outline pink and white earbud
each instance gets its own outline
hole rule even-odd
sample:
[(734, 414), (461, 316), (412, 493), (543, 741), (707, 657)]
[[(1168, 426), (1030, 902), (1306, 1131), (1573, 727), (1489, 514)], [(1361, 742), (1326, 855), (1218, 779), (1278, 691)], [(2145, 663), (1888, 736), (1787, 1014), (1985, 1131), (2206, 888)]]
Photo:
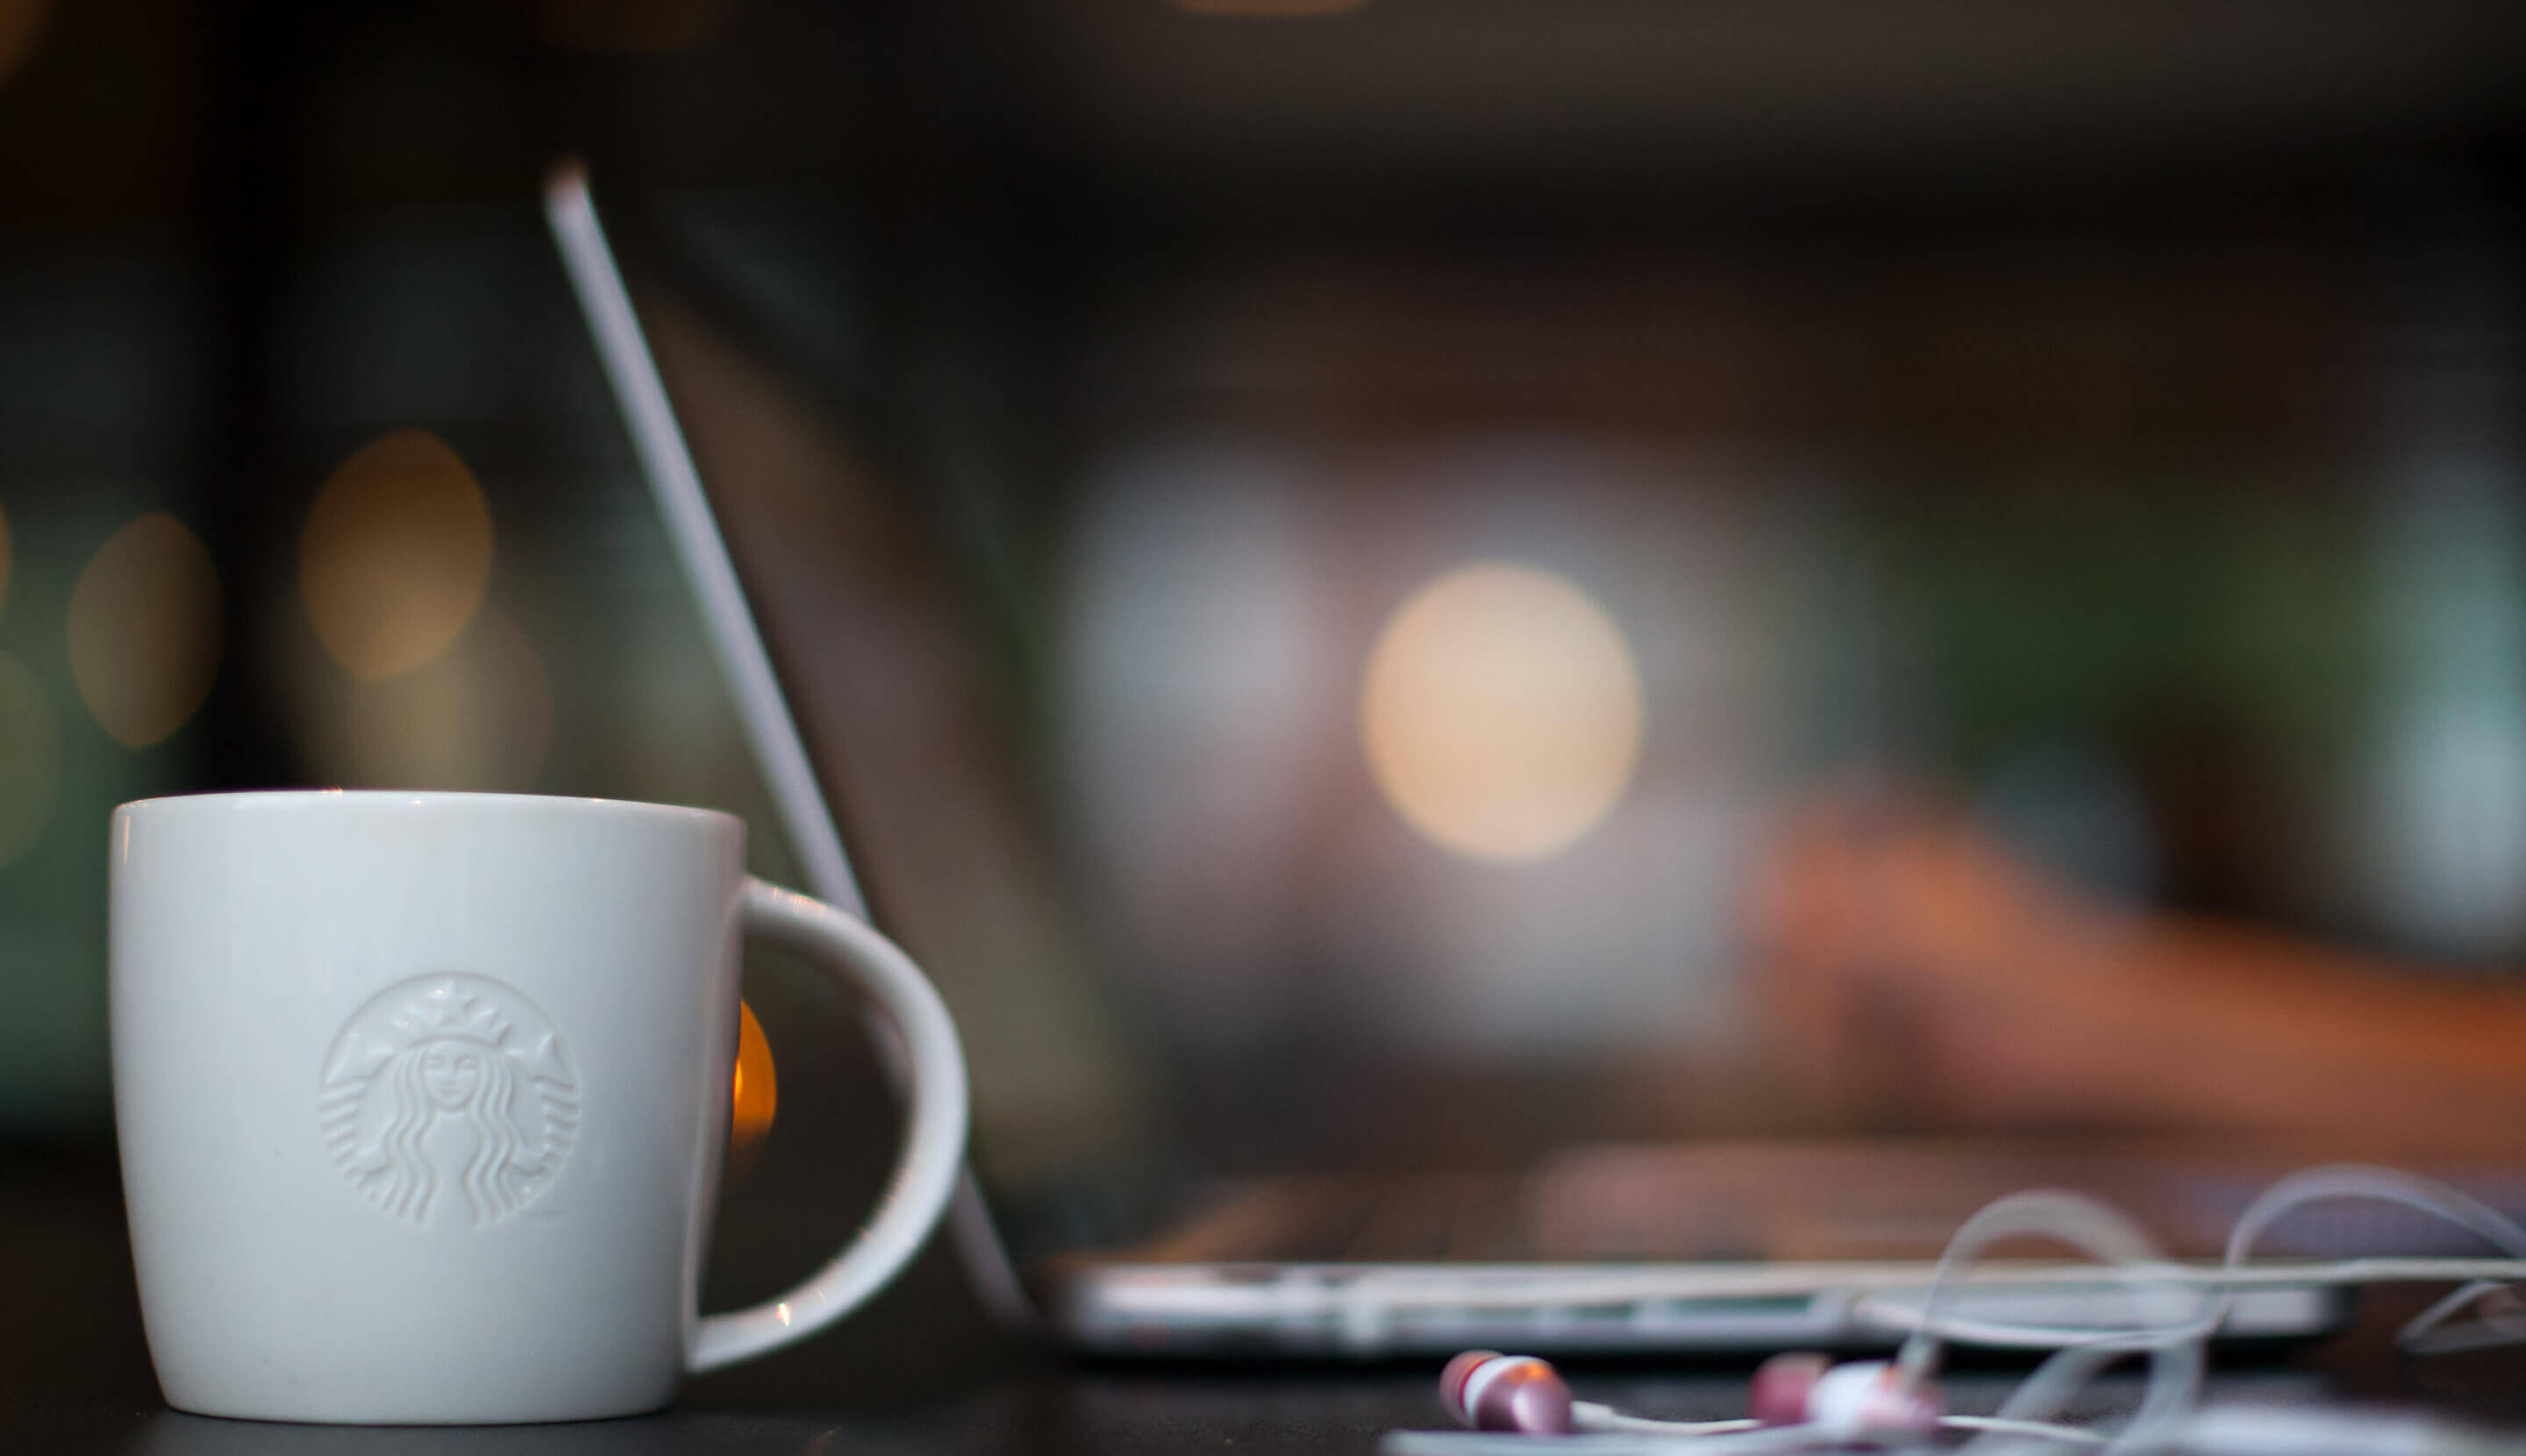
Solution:
[(1811, 1427), (1819, 1438), (1838, 1442), (1927, 1435), (1940, 1430), (1945, 1410), (1936, 1388), (1915, 1385), (1896, 1365), (1886, 1362), (1832, 1363), (1825, 1355), (1804, 1352), (1777, 1355), (1756, 1370), (1749, 1395), (1749, 1421), (1665, 1422), (1625, 1415), (1594, 1403), (1575, 1401), (1553, 1366), (1536, 1357), (1469, 1350), (1452, 1358), (1441, 1375), (1439, 1391), (1442, 1407), (1461, 1424), (1477, 1431), (1545, 1435), (1613, 1431), (1707, 1435), (1756, 1427)]
[(1812, 1426), (1822, 1434), (1840, 1440), (1888, 1435), (1926, 1435), (1939, 1430), (1945, 1411), (1937, 1387), (1916, 1384), (1894, 1363), (1878, 1361), (1834, 1364), (1823, 1354), (1795, 1352), (1775, 1356), (1757, 1368), (1749, 1393), (1749, 1415), (1766, 1427)]
[(1566, 1434), (1575, 1431), (1569, 1388), (1550, 1365), (1539, 1358), (1477, 1350), (1460, 1353), (1449, 1361), (1440, 1378), (1440, 1395), (1443, 1408), (1461, 1424), (1478, 1431), (1519, 1432), (1533, 1434)]

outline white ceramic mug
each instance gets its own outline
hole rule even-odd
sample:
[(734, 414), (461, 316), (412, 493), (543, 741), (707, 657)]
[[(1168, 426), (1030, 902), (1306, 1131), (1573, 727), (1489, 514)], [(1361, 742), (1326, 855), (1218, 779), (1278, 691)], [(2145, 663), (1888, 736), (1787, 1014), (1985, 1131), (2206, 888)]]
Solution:
[[(801, 1338), (865, 1301), (914, 1254), (950, 1197), (967, 1130), (965, 1073), (952, 1023), (932, 987), (903, 953), (855, 918), (744, 876), (742, 823), (719, 812), (609, 801), (483, 794), (313, 791), (200, 795), (125, 804), (112, 821), (111, 999), (116, 1108), (133, 1248), (149, 1347), (169, 1403), (192, 1413), (296, 1421), (419, 1424), (548, 1421), (625, 1415), (666, 1405), (679, 1380)], [(881, 1210), (840, 1256), (780, 1301), (708, 1317), (695, 1307), (730, 1111), (741, 929), (798, 946), (867, 992), (902, 1034), (913, 1076), (905, 1151)]]

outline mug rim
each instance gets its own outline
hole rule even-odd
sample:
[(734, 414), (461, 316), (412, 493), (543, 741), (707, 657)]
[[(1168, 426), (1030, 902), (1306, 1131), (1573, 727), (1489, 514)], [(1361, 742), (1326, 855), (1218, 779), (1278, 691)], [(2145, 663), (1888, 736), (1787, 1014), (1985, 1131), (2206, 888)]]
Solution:
[(161, 795), (120, 803), (113, 812), (118, 818), (146, 811), (165, 812), (195, 805), (205, 809), (226, 805), (240, 808), (403, 807), (424, 811), (433, 808), (503, 808), (520, 811), (573, 809), (603, 814), (641, 817), (663, 816), (689, 821), (725, 823), (742, 828), (743, 821), (732, 813), (700, 807), (600, 797), (465, 790), (406, 789), (356, 789), (333, 787), (208, 791)]

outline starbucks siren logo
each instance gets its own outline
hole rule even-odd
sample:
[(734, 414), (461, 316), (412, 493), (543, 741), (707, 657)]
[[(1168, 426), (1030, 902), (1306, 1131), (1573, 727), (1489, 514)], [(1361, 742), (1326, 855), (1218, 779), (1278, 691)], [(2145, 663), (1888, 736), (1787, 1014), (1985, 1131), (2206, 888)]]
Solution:
[(327, 1057), (317, 1099), (324, 1138), (338, 1168), (372, 1203), (409, 1222), (426, 1225), (458, 1217), (459, 1202), (477, 1228), (513, 1217), (552, 1181), (570, 1151), (579, 1126), (579, 1087), (561, 1039), (539, 1011), (516, 990), (480, 976), (441, 974), (407, 980), (373, 997), (349, 1021)]

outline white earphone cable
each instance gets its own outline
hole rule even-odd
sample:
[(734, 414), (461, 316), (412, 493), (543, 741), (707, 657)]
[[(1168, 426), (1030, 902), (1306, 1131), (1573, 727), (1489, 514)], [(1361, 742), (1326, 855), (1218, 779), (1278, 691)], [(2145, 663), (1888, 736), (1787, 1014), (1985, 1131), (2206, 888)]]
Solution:
[[(2170, 1264), (2129, 1217), (2086, 1193), (2043, 1189), (2009, 1195), (1982, 1209), (1955, 1231), (1916, 1305), (1894, 1291), (1874, 1291), (1853, 1302), (1858, 1316), (1907, 1332), (1893, 1368), (1894, 1380), (1918, 1389), (1935, 1376), (1946, 1343), (2052, 1350), (1992, 1416), (1942, 1415), (1938, 1430), (1969, 1433), (1967, 1456), (2066, 1445), (2118, 1454), (2175, 1448), (2185, 1431), (2203, 1424), (2198, 1404), (2208, 1342), (2225, 1320), (2238, 1290), (2261, 1285), (2313, 1286), (2450, 1280), (2458, 1285), (2400, 1330), (2398, 1347), (2415, 1355), (2526, 1341), (2526, 1314), (2488, 1311), (2458, 1322), (2461, 1313), (2526, 1281), (2526, 1229), (2475, 1197), (2427, 1179), (2379, 1166), (2332, 1165), (2292, 1174), (2258, 1195), (2237, 1219), (2216, 1269)], [(1533, 1453), (1539, 1441), (1608, 1456), (1734, 1456), (1741, 1453), (1824, 1449), (1848, 1443), (1849, 1431), (1824, 1424), (1764, 1427), (1754, 1420), (1671, 1422), (1630, 1416), (1594, 1402), (1570, 1403), (1576, 1436), (1394, 1431), (1385, 1445), (1390, 1456), (1476, 1456), (1476, 1452)], [(2054, 1239), (2100, 1260), (2095, 1282), (2117, 1287), (2129, 1300), (2129, 1318), (2097, 1330), (1956, 1318), (1944, 1312), (1969, 1270), (1995, 1243), (2026, 1235)], [(2339, 1200), (2383, 1201), (2422, 1212), (2474, 1233), (2505, 1257), (2467, 1259), (2368, 1257), (2303, 1264), (2248, 1265), (2253, 1249), (2282, 1218), (2311, 1204)], [(2068, 1426), (2053, 1420), (2105, 1366), (2132, 1355), (2147, 1355), (2150, 1369), (2137, 1411), (2116, 1431)]]

